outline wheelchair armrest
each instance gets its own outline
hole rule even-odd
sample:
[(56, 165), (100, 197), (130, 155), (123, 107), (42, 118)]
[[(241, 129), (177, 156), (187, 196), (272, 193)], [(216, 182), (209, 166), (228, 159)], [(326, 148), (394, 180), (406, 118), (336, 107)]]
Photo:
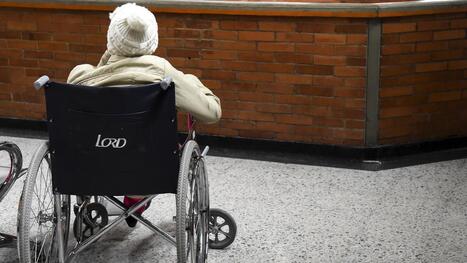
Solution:
[(49, 80), (49, 77), (45, 75), (42, 76), (33, 83), (33, 85), (36, 90), (40, 90), (40, 88), (46, 84)]

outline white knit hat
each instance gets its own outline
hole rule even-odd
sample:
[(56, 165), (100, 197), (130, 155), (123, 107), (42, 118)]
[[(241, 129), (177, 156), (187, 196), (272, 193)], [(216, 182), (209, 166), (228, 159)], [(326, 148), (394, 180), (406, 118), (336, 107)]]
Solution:
[(129, 56), (128, 57), (143, 55), (149, 55), (155, 52), (158, 45), (158, 28), (155, 16), (147, 9), (134, 3), (127, 3), (115, 9), (109, 16), (111, 21), (109, 27), (107, 35), (107, 49), (111, 55)]

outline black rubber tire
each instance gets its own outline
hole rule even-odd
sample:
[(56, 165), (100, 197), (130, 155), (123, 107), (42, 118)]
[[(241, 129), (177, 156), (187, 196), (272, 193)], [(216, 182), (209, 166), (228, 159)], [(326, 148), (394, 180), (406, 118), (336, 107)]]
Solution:
[[(23, 188), (19, 204), (18, 217), (18, 252), (21, 263), (42, 262), (46, 258), (46, 262), (58, 262), (58, 252), (56, 230), (56, 222), (57, 218), (51, 185), (50, 157), (49, 152), (48, 143), (44, 142), (35, 153), (31, 160)], [(54, 208), (48, 209), (39, 209), (36, 216), (33, 212), (33, 205), (40, 194), (34, 194), (36, 187), (41, 187), (36, 185), (39, 170), (43, 173), (42, 165), (46, 165), (47, 175), (39, 177), (43, 179), (46, 188), (43, 194), (52, 196), (50, 205)], [(43, 246), (43, 242), (39, 241), (35, 238), (31, 241), (30, 236), (33, 224), (37, 220), (46, 222), (38, 223), (39, 228), (48, 221), (51, 226), (48, 232), (52, 238), (48, 240), (48, 252), (41, 254), (42, 248), (37, 252), (38, 245)], [(64, 248), (66, 249), (68, 240), (70, 219), (70, 213), (71, 207), (69, 195), (62, 195), (61, 211), (62, 215)], [(48, 215), (42, 211), (49, 211), (52, 209), (54, 210)], [(35, 244), (35, 249), (31, 249), (31, 243)], [(49, 235), (44, 233), (45, 238)], [(44, 232), (39, 231), (41, 235)], [(37, 205), (40, 208), (40, 204)]]
[(208, 257), (209, 241), (209, 213), (210, 209), (209, 186), (207, 169), (205, 163), (205, 159), (201, 158), (198, 162), (198, 170), (200, 181), (200, 192), (205, 194), (201, 194), (201, 218), (203, 225), (206, 229), (204, 233), (203, 240), (204, 252), (203, 250), (205, 261)]
[[(217, 208), (212, 208), (209, 212), (209, 248), (214, 249), (221, 249), (225, 248), (231, 244), (232, 244), (236, 237), (237, 227), (235, 221), (231, 215), (225, 211)], [(219, 229), (216, 229), (217, 222), (217, 218), (221, 218), (225, 221), (219, 226)], [(225, 232), (225, 226), (228, 226), (229, 228), (228, 232)], [(224, 239), (220, 239), (219, 236), (224, 236)]]

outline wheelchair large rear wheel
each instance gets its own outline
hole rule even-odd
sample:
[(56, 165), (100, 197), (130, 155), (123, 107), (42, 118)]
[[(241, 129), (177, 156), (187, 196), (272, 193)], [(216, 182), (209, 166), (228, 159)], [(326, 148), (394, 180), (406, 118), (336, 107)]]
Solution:
[(182, 263), (188, 262), (195, 263), (205, 262), (207, 257), (208, 235), (208, 214), (209, 210), (206, 206), (206, 187), (204, 185), (207, 181), (204, 177), (202, 181), (200, 178), (206, 175), (205, 171), (200, 172), (200, 169), (205, 169), (199, 147), (195, 141), (190, 141), (185, 144), (180, 164), (179, 177), (177, 193), (176, 239), (177, 243), (177, 262)]
[[(52, 186), (51, 165), (50, 155), (47, 142), (44, 142), (38, 149), (32, 158), (25, 181), (19, 205), (18, 220), (18, 250), (21, 263), (42, 262), (58, 262), (58, 235), (57, 226), (58, 218)], [(65, 252), (66, 250), (69, 231), (70, 215), (70, 199), (69, 195), (61, 195), (61, 218), (63, 238), (63, 246)]]

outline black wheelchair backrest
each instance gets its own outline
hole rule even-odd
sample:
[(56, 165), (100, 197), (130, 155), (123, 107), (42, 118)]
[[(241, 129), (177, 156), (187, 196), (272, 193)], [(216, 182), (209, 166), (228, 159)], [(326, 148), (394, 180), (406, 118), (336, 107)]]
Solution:
[(123, 87), (91, 87), (49, 82), (45, 86), (45, 90), (53, 186), (55, 193), (79, 195), (143, 195), (163, 193), (176, 193), (179, 165), (175, 100), (175, 91), (173, 83), (164, 91), (159, 83), (147, 85)]

